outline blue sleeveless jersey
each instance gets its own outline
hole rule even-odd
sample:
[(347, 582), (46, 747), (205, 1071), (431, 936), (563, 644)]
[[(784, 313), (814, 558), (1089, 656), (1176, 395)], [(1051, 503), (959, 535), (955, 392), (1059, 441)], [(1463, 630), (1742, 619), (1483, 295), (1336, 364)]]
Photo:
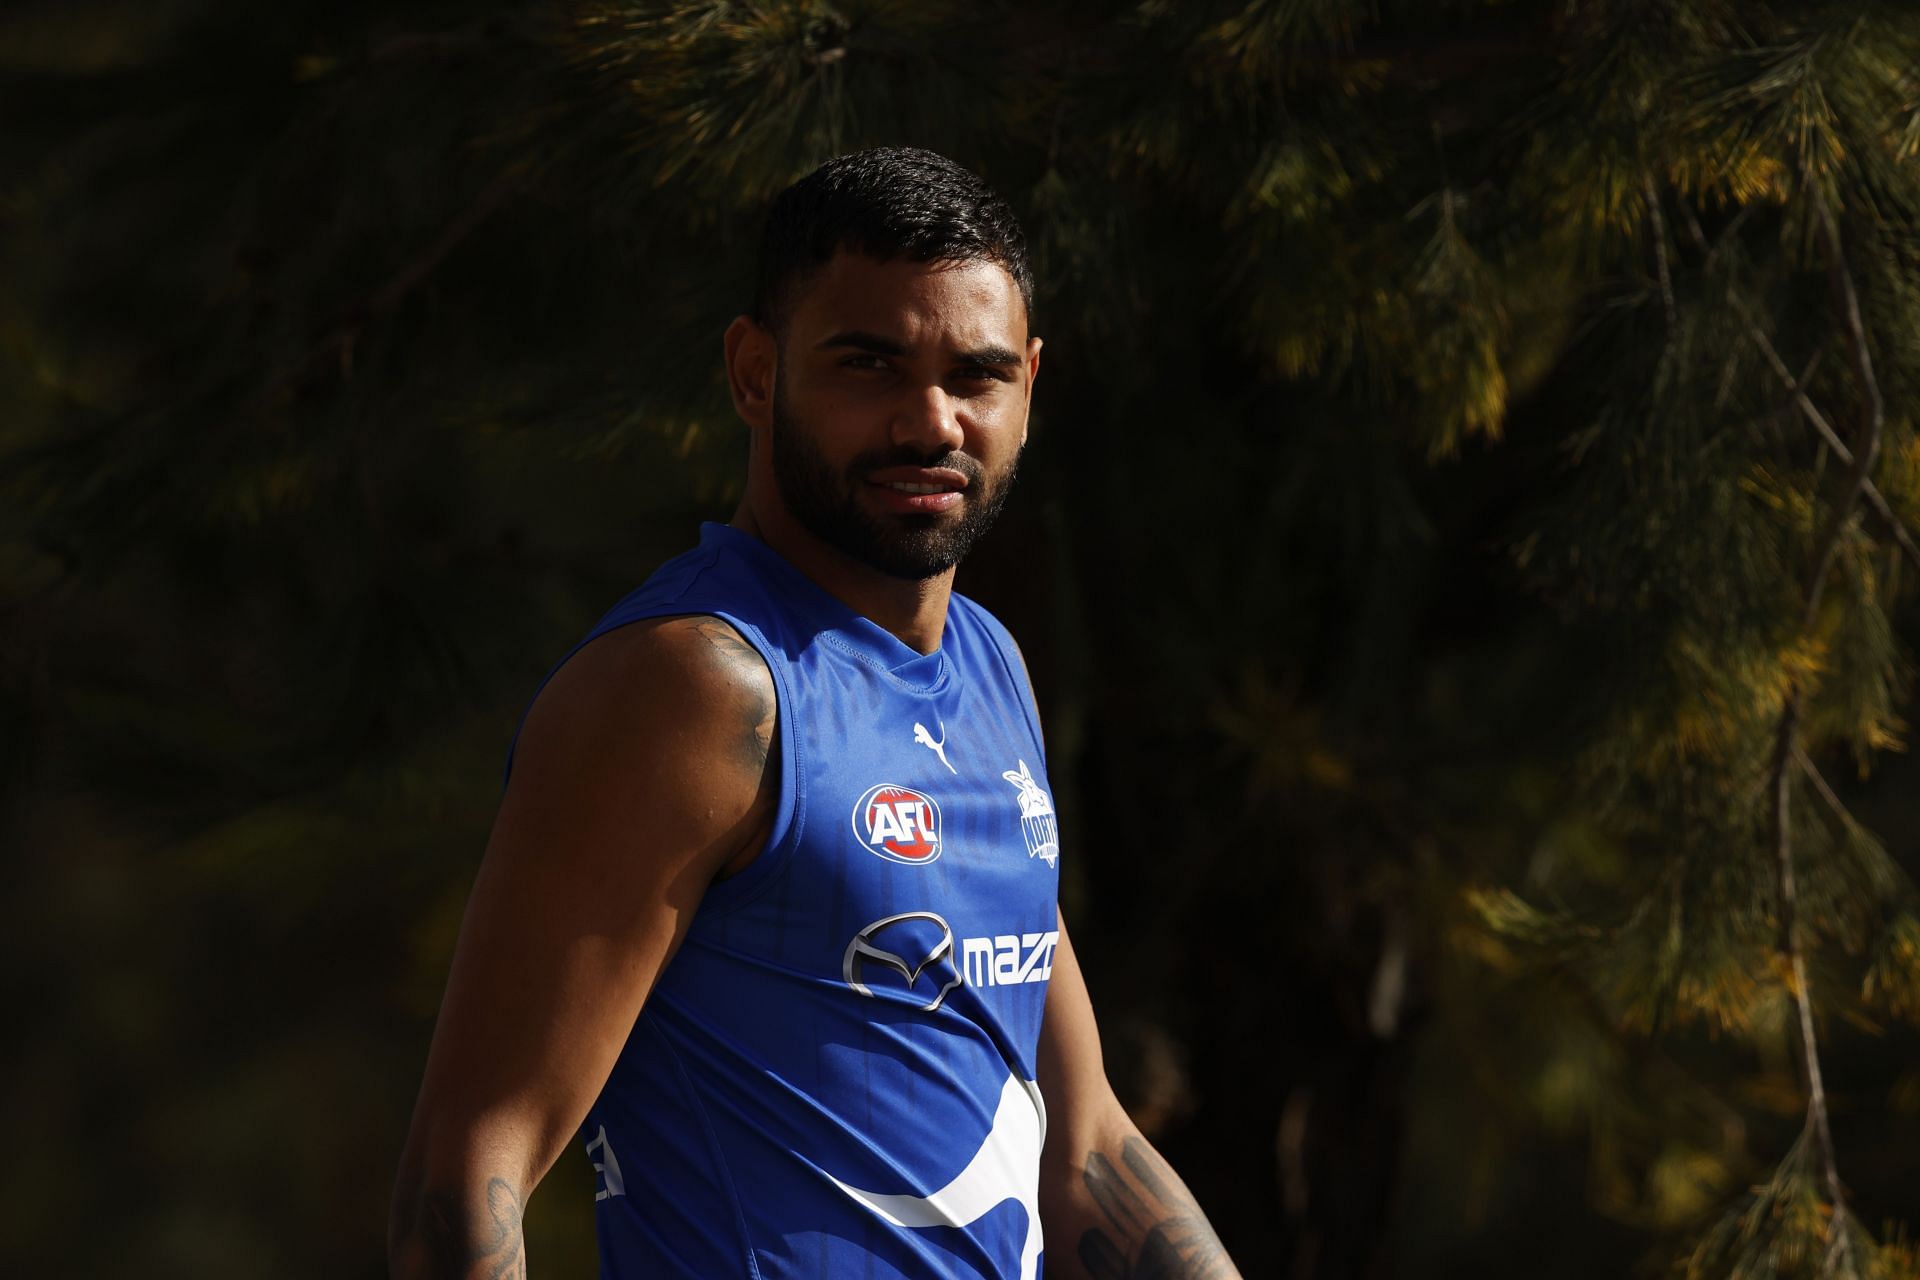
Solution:
[(603, 1277), (704, 1279), (1038, 1277), (1042, 1242), (1035, 1195), (1045, 1115), (1035, 1081), (1035, 1054), (1057, 935), (1058, 836), (1035, 709), (1012, 640), (992, 616), (956, 593), (938, 652), (924, 656), (833, 598), (760, 541), (727, 525), (705, 524), (698, 547), (670, 562), (611, 610), (580, 643), (642, 618), (702, 613), (726, 619), (765, 659), (777, 690), (780, 794), (766, 849), (739, 875), (710, 885), (679, 952), (661, 974), (581, 1132), (597, 1174), (597, 1219)]

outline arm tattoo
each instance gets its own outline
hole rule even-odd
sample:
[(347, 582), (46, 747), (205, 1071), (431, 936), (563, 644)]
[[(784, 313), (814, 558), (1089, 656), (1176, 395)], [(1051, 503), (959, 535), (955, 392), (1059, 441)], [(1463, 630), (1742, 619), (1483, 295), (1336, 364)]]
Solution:
[(424, 1193), (420, 1203), (421, 1233), (433, 1280), (526, 1280), (527, 1270), (522, 1222), (524, 1206), (520, 1195), (506, 1179), (495, 1176), (486, 1185), (484, 1209), (460, 1195), (444, 1190)]
[(739, 762), (758, 773), (764, 770), (774, 748), (774, 729), (777, 713), (777, 701), (771, 690), (768, 669), (764, 658), (729, 625), (717, 617), (701, 616), (692, 621), (693, 628), (711, 647), (741, 683), (757, 695), (743, 717), (741, 736), (737, 739)]
[(1102, 1151), (1089, 1154), (1083, 1180), (1108, 1225), (1087, 1230), (1078, 1244), (1079, 1259), (1093, 1280), (1229, 1280), (1238, 1274), (1201, 1210), (1170, 1168), (1144, 1139), (1132, 1134), (1122, 1142), (1119, 1167)]
[(731, 761), (754, 780), (756, 791), (747, 819), (737, 831), (738, 844), (729, 854), (717, 878), (726, 879), (740, 870), (739, 859), (758, 852), (768, 833), (779, 793), (777, 722), (778, 706), (766, 660), (725, 621), (713, 616), (695, 616), (689, 620), (693, 629), (711, 648), (742, 691), (752, 695), (741, 700), (732, 737)]

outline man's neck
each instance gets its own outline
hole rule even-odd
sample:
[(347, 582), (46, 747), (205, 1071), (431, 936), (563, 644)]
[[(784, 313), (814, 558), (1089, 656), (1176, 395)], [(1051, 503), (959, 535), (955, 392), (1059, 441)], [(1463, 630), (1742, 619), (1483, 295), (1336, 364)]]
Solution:
[(730, 522), (732, 526), (760, 539), (812, 581), (854, 611), (872, 621), (921, 654), (932, 654), (941, 644), (954, 575), (953, 569), (924, 580), (901, 579), (884, 573), (850, 557), (810, 533), (783, 512), (757, 513), (750, 499), (742, 502)]

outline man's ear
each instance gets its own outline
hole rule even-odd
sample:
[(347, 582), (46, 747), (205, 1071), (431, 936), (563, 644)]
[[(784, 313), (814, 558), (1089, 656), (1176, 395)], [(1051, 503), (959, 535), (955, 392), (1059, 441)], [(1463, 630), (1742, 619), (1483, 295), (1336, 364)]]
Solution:
[(774, 384), (777, 373), (778, 350), (774, 335), (751, 317), (743, 314), (736, 317), (724, 332), (723, 347), (731, 397), (737, 413), (752, 429), (765, 428), (771, 424)]
[(1027, 439), (1027, 421), (1030, 416), (1032, 389), (1037, 377), (1040, 365), (1040, 355), (1043, 343), (1038, 336), (1028, 338), (1026, 357), (1027, 376), (1025, 390), (1026, 402), (1023, 420), (1021, 442), (1023, 446)]

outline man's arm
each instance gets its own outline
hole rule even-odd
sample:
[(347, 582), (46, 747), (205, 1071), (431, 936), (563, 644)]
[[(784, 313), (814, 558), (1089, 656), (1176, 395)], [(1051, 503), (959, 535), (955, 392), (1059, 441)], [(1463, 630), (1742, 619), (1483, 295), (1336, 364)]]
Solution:
[(1090, 1280), (1239, 1280), (1240, 1275), (1186, 1186), (1128, 1118), (1106, 1079), (1094, 1013), (1062, 917), (1045, 1009), (1038, 1058), (1039, 1083), (1047, 1109), (1048, 1127), (1041, 1163), (1040, 1203), (1048, 1275)]
[(608, 1076), (653, 983), (678, 947), (709, 883), (751, 862), (765, 841), (777, 792), (774, 689), (764, 662), (729, 626), (708, 616), (629, 624), (593, 641), (565, 663), (536, 700), (520, 735), (514, 767), (466, 912), (394, 1191), (389, 1233), (389, 1265), (396, 1280), (526, 1276), (521, 1219), (526, 1199), (574, 1134)]

